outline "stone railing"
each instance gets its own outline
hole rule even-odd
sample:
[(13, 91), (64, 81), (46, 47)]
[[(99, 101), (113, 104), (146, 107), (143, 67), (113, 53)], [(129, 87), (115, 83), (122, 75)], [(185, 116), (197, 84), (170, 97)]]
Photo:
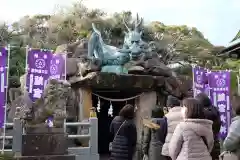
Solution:
[[(54, 128), (35, 128), (30, 131), (24, 132), (21, 119), (17, 118), (14, 119), (13, 123), (5, 123), (5, 126), (13, 126), (13, 136), (7, 136), (4, 134), (0, 138), (3, 139), (12, 139), (13, 143), (12, 144), (12, 149), (7, 149), (9, 150), (3, 148), (2, 152), (12, 152), (17, 159), (21, 159), (39, 157), (43, 157), (49, 159), (53, 158), (68, 160), (99, 160), (98, 147), (98, 119), (94, 117), (91, 117), (88, 122), (77, 122), (65, 123), (66, 127), (72, 126), (85, 127), (89, 127), (89, 134), (85, 135), (79, 135), (81, 134), (73, 135), (67, 135), (64, 129)], [(68, 147), (68, 139), (76, 139), (74, 138), (83, 139), (89, 139), (89, 143), (88, 147)]]

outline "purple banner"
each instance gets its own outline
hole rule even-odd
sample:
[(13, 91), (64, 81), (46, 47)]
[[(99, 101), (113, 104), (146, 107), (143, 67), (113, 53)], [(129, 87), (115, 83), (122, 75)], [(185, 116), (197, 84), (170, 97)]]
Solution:
[(34, 101), (39, 98), (40, 98), (43, 92), (44, 87), (46, 84), (49, 77), (49, 68), (52, 55), (53, 54), (49, 51), (43, 51), (39, 49), (33, 50), (34, 49), (30, 49), (27, 55), (28, 55), (27, 60), (28, 64), (27, 80), (26, 84), (27, 90), (29, 94), (29, 97)]
[(206, 86), (205, 84), (207, 80), (206, 72), (208, 72), (203, 68), (198, 66), (194, 66), (196, 67), (193, 67), (193, 87), (194, 97), (200, 93), (205, 93), (206, 91)]
[(0, 128), (3, 128), (4, 126), (5, 113), (6, 97), (7, 79), (7, 74), (8, 58), (8, 50), (6, 48), (2, 47), (0, 47)]
[(30, 49), (28, 53), (27, 61), (28, 63), (28, 69), (26, 86), (29, 94), (29, 97), (34, 101), (39, 98), (40, 98), (47, 83), (49, 78), (56, 79), (65, 79), (65, 55), (61, 54), (57, 55), (53, 55), (51, 51), (45, 51), (38, 49)]
[(51, 64), (50, 67), (50, 78), (55, 79), (59, 79), (63, 80), (67, 77), (64, 76), (66, 76), (65, 71), (65, 59), (66, 55), (64, 54), (53, 54), (52, 57), (50, 64)]
[(210, 90), (210, 97), (214, 106), (217, 106), (220, 113), (221, 123), (222, 123), (219, 136), (220, 136), (221, 139), (224, 139), (227, 135), (229, 126), (231, 122), (231, 114), (230, 95), (230, 72), (228, 71), (215, 71), (209, 73), (208, 78)]

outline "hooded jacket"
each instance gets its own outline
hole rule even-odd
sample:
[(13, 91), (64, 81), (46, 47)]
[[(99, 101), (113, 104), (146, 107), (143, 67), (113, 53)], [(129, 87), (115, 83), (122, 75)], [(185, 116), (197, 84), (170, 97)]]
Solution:
[(169, 155), (172, 159), (173, 160), (212, 160), (210, 153), (213, 147), (214, 143), (214, 136), (212, 130), (212, 121), (203, 119), (186, 119), (177, 126), (175, 130), (171, 140), (169, 144)]
[(178, 106), (176, 107), (171, 108), (167, 114), (165, 116), (167, 119), (167, 135), (165, 139), (165, 142), (162, 149), (162, 155), (167, 156), (169, 156), (169, 151), (168, 146), (171, 139), (174, 131), (177, 125), (182, 121), (183, 121), (183, 118), (181, 110), (182, 110), (182, 107)]

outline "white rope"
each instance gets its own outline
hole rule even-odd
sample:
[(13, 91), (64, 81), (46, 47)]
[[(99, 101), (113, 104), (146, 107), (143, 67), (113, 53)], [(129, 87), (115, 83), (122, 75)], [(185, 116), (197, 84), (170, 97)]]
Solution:
[(99, 94), (93, 93), (92, 94), (102, 99), (113, 102), (120, 102), (127, 101), (138, 98), (139, 97), (143, 95), (145, 93), (142, 93), (132, 97), (121, 99), (114, 99), (101, 96)]

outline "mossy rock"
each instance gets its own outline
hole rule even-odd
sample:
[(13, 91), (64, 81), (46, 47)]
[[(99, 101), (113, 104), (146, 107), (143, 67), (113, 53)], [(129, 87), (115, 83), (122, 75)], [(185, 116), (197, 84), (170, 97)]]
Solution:
[(14, 160), (14, 156), (10, 153), (7, 154), (7, 153), (3, 154), (0, 154), (0, 160)]

